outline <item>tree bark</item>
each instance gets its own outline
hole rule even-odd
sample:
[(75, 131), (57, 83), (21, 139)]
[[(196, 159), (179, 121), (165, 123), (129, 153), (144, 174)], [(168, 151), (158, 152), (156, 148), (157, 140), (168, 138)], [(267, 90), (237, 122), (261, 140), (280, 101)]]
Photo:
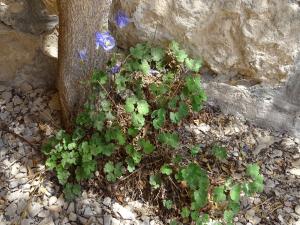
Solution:
[[(79, 83), (91, 76), (91, 71), (95, 68), (101, 68), (107, 58), (102, 50), (96, 51), (95, 46), (95, 31), (108, 31), (108, 19), (111, 3), (112, 0), (58, 0), (59, 13), (59, 51), (58, 55), (59, 59), (59, 73), (58, 86), (63, 113), (63, 120), (66, 127), (69, 127), (80, 106), (83, 104), (85, 96), (85, 88)], [(88, 59), (83, 65), (80, 60), (78, 51), (87, 47), (87, 53)]]

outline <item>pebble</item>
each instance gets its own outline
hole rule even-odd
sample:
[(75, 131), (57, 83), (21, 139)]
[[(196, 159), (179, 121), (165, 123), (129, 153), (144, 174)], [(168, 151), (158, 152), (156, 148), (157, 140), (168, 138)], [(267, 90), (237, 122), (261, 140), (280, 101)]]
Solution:
[(2, 92), (6, 90), (6, 86), (2, 85), (0, 85), (0, 92)]
[(86, 224), (88, 220), (85, 218), (81, 216), (78, 217), (80, 222), (82, 223), (80, 224)]
[(75, 213), (71, 212), (69, 215), (69, 220), (74, 222), (75, 221), (77, 220), (77, 215)]
[(21, 91), (26, 93), (32, 90), (32, 86), (26, 82), (25, 82), (20, 85), (20, 89)]
[(132, 211), (124, 207), (118, 203), (114, 203), (112, 206), (112, 209), (115, 213), (120, 215), (122, 219), (128, 220), (132, 220), (136, 218), (135, 217), (134, 213), (130, 212)]
[(86, 217), (90, 217), (94, 215), (94, 214), (91, 208), (90, 207), (86, 207), (84, 211), (84, 214), (82, 214)]
[(38, 217), (43, 218), (49, 217), (50, 213), (49, 210), (42, 210), (38, 215)]
[(57, 197), (55, 196), (51, 196), (49, 199), (49, 205), (54, 205), (57, 201)]
[(23, 101), (20, 97), (16, 95), (17, 96), (14, 96), (12, 100), (14, 105), (16, 106), (21, 104), (22, 102), (23, 104)]
[(67, 211), (68, 213), (76, 211), (75, 210), (75, 206), (74, 202), (71, 202), (68, 207)]
[(300, 205), (297, 205), (295, 208), (295, 213), (299, 215), (300, 217)]
[(12, 93), (8, 91), (4, 92), (1, 94), (1, 97), (6, 103), (10, 101), (12, 97)]
[(10, 217), (14, 217), (16, 214), (17, 209), (17, 205), (13, 202), (5, 209), (5, 215)]
[(18, 174), (20, 167), (20, 165), (16, 163), (13, 165), (12, 164), (11, 170), (11, 174), (12, 176), (16, 176)]
[(198, 129), (204, 133), (205, 133), (209, 132), (211, 128), (210, 127), (208, 124), (202, 123), (201, 124), (200, 123), (198, 127), (197, 125), (197, 129)]
[(111, 223), (111, 225), (120, 225), (120, 221), (114, 218), (112, 218)]
[(51, 207), (50, 205), (48, 209), (53, 212), (58, 212), (58, 213), (62, 211), (62, 207), (58, 205), (51, 205)]
[(289, 172), (294, 175), (299, 176), (300, 176), (300, 168), (294, 168), (289, 171)]
[(47, 217), (49, 218), (45, 218), (38, 224), (41, 225), (55, 225), (53, 221), (52, 217)]
[(43, 207), (41, 204), (35, 202), (31, 202), (33, 203), (29, 204), (28, 209), (28, 211), (31, 217), (34, 217), (39, 214)]
[(34, 224), (34, 223), (33, 219), (29, 218), (28, 219), (24, 219), (21, 221), (21, 225), (30, 225)]
[(16, 188), (19, 184), (17, 180), (13, 180), (12, 182), (11, 180), (9, 187), (12, 189)]
[(7, 194), (7, 198), (10, 202), (20, 199), (28, 199), (29, 197), (29, 193), (27, 192), (25, 193), (21, 191), (23, 190), (18, 190), (14, 192), (12, 192)]
[(257, 139), (258, 144), (256, 148), (253, 152), (254, 155), (258, 155), (262, 149), (264, 149), (268, 147), (274, 143), (275, 142), (275, 138), (273, 136), (269, 135), (264, 135), (266, 136), (259, 136)]
[(282, 157), (283, 153), (282, 151), (278, 150), (274, 150), (271, 156), (273, 158), (278, 157)]
[(103, 218), (103, 222), (104, 224), (102, 225), (111, 225), (112, 216), (110, 215), (104, 215)]
[(106, 206), (110, 206), (111, 204), (111, 198), (107, 197), (105, 197), (103, 201), (103, 204)]

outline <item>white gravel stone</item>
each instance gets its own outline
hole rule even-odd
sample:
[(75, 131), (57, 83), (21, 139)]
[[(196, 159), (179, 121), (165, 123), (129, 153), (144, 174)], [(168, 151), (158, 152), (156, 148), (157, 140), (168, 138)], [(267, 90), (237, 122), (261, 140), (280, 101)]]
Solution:
[[(300, 215), (300, 205), (297, 205), (295, 208), (295, 212), (299, 215)], [(299, 217), (299, 219), (300, 219), (300, 218)]]
[(119, 225), (122, 223), (120, 221), (114, 218), (112, 218), (111, 223), (111, 225)]
[(7, 198), (10, 202), (13, 201), (21, 199), (28, 199), (29, 197), (29, 193), (27, 192), (25, 193), (21, 191), (23, 190), (16, 190), (18, 191), (8, 193), (7, 196)]
[(80, 224), (86, 224), (88, 221), (89, 220), (81, 216), (78, 217), (80, 222), (82, 223)]
[(60, 213), (62, 211), (62, 207), (58, 205), (52, 205), (47, 208), (52, 212), (55, 212)]
[(94, 213), (90, 207), (86, 207), (84, 210), (83, 216), (84, 215), (86, 217), (90, 217), (94, 215)]
[(112, 216), (110, 215), (104, 215), (103, 218), (103, 222), (104, 224), (102, 225), (111, 225)]
[(294, 168), (289, 171), (289, 172), (294, 175), (299, 176), (300, 176), (300, 168)]
[(28, 201), (23, 199), (19, 199), (17, 202), (17, 212), (18, 216), (21, 212), (23, 212), (24, 209), (26, 209), (28, 202)]
[(31, 202), (33, 203), (30, 203), (28, 207), (28, 211), (31, 217), (34, 217), (40, 213), (43, 208), (43, 205), (40, 204), (36, 202)]
[(43, 218), (49, 217), (50, 216), (50, 212), (47, 210), (42, 210), (38, 215), (38, 217)]
[(57, 201), (57, 197), (55, 196), (51, 196), (49, 199), (49, 205), (54, 205)]
[(52, 217), (47, 217), (49, 218), (45, 218), (38, 224), (41, 225), (55, 225), (53, 221)]
[(11, 180), (9, 187), (12, 189), (16, 188), (19, 184), (17, 180), (13, 180), (12, 182)]
[(11, 174), (12, 176), (16, 176), (18, 174), (20, 167), (21, 166), (17, 163), (16, 163), (12, 165), (11, 170)]
[(0, 92), (2, 92), (6, 90), (7, 90), (6, 87), (7, 86), (1, 85), (0, 86)]
[(275, 158), (276, 157), (281, 157), (283, 154), (283, 152), (279, 150), (274, 150), (271, 156), (271, 157)]
[(105, 197), (103, 201), (103, 204), (106, 206), (110, 206), (111, 204), (111, 198), (107, 197)]
[(1, 96), (1, 97), (5, 102), (9, 102), (10, 101), (12, 97), (12, 93), (9, 91), (5, 91), (7, 92), (3, 92)]
[(112, 210), (115, 211), (113, 212), (120, 215), (122, 219), (130, 220), (135, 219), (136, 216), (135, 215), (131, 210), (124, 207), (118, 203), (114, 203), (112, 206)]
[(75, 221), (77, 220), (77, 215), (75, 213), (71, 212), (69, 215), (69, 220), (74, 222)]
[(75, 206), (74, 202), (71, 202), (68, 207), (67, 211), (68, 213), (76, 211), (75, 210)]
[(19, 96), (15, 95), (12, 100), (14, 105), (16, 106), (17, 105), (21, 105), (19, 104), (23, 103), (23, 101)]
[(9, 205), (8, 206), (5, 210), (5, 215), (10, 217), (12, 218), (16, 216), (17, 206), (14, 202)]
[(34, 224), (34, 220), (31, 218), (27, 218), (29, 219), (24, 219), (21, 221), (21, 225), (33, 225)]
[(200, 123), (202, 124), (199, 124), (199, 126), (197, 126), (198, 129), (203, 132), (206, 133), (209, 131), (211, 130), (209, 129), (211, 129), (209, 125), (204, 123)]

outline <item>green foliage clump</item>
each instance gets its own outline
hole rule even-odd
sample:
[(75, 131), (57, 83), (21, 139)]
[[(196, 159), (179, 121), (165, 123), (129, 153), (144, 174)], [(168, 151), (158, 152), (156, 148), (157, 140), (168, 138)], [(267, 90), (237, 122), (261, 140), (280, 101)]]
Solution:
[[(97, 170), (101, 172), (108, 182), (115, 182), (124, 175), (132, 173), (141, 168), (155, 156), (162, 159), (159, 168), (154, 167), (152, 172), (148, 177), (150, 187), (154, 190), (159, 190), (170, 180), (182, 188), (186, 194), (188, 201), (180, 205), (170, 199), (161, 199), (161, 204), (167, 210), (175, 210), (180, 217), (169, 224), (181, 224), (177, 221), (199, 225), (206, 224), (213, 219), (217, 225), (221, 221), (228, 225), (233, 223), (233, 218), (239, 210), (239, 203), (241, 194), (251, 195), (263, 191), (263, 178), (256, 163), (249, 165), (246, 169), (246, 176), (243, 181), (229, 180), (213, 183), (208, 172), (198, 160), (204, 152), (197, 146), (188, 147), (192, 160), (187, 160), (178, 149), (183, 148), (177, 128), (194, 113), (200, 112), (207, 97), (201, 85), (201, 79), (199, 73), (202, 64), (201, 60), (189, 58), (188, 54), (174, 41), (166, 48), (154, 47), (149, 44), (138, 44), (130, 49), (130, 54), (126, 57), (113, 56), (104, 71), (95, 70), (88, 83), (90, 91), (89, 97), (83, 109), (76, 118), (73, 133), (69, 134), (65, 131), (61, 130), (43, 147), (43, 151), (47, 158), (46, 163), (47, 168), (55, 172), (59, 182), (64, 188), (64, 194), (67, 199), (72, 199), (80, 194), (82, 182), (92, 178)], [(220, 164), (228, 159), (226, 148), (215, 145), (210, 152), (213, 159), (217, 159), (215, 164)], [(111, 74), (111, 68), (117, 64), (121, 65), (117, 73)], [(222, 209), (223, 219), (219, 217), (220, 213), (208, 213), (210, 208), (214, 208), (213, 212)]]

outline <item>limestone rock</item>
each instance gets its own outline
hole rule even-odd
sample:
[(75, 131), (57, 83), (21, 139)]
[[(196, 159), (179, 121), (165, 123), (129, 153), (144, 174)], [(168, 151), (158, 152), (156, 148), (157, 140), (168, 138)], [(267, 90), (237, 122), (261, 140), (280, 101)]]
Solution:
[[(170, 0), (161, 1), (157, 0), (150, 1), (134, 0), (117, 0), (114, 6), (114, 12), (111, 19), (111, 24), (119, 44), (123, 47), (129, 47), (138, 42), (155, 39), (156, 43), (162, 43), (174, 39), (184, 44), (186, 49), (195, 56), (201, 56), (205, 60), (209, 67), (219, 74), (225, 74), (229, 75), (240, 74), (246, 77), (268, 82), (277, 82), (283, 79), (288, 73), (293, 65), (296, 55), (300, 48), (300, 7), (295, 1), (275, 0), (268, 1), (264, 0), (255, 1), (251, 0), (228, 0), (224, 1), (214, 0), (193, 0), (189, 1), (181, 0), (176, 1)], [(121, 30), (115, 26), (113, 17), (119, 9), (124, 11), (133, 19), (133, 23)]]
[(38, 38), (32, 35), (17, 32), (11, 29), (6, 28), (5, 26), (1, 25), (0, 28), (0, 45), (1, 45), (0, 64), (1, 69), (0, 76), (0, 81), (6, 81), (12, 79), (16, 75), (17, 71), (25, 65), (29, 64), (33, 61), (39, 42)]
[[(56, 15), (47, 7), (39, 0), (2, 0), (0, 3), (0, 21), (14, 29), (26, 32), (35, 34), (39, 34), (52, 29), (53, 27), (57, 25), (58, 21), (58, 16)], [(43, 0), (49, 2), (53, 2), (56, 0)]]
[(0, 82), (10, 82), (17, 86), (21, 86), (26, 81), (35, 87), (44, 86), (52, 87), (56, 78), (56, 59), (53, 59), (44, 55), (40, 49), (41, 42), (39, 36), (35, 36), (30, 34), (23, 33), (12, 29), (0, 24), (0, 43), (1, 47), (0, 60), (0, 65), (1, 69), (0, 74)]
[(262, 127), (269, 128), (282, 132), (286, 132), (297, 137), (300, 137), (300, 107), (289, 103), (285, 94), (284, 95), (283, 87), (277, 87), (273, 88), (271, 87), (255, 86), (248, 88), (241, 86), (233, 86), (223, 83), (210, 82), (203, 84), (205, 90), (209, 98), (209, 103), (220, 106), (221, 110), (225, 113), (234, 115), (239, 117), (243, 117), (256, 124)]

